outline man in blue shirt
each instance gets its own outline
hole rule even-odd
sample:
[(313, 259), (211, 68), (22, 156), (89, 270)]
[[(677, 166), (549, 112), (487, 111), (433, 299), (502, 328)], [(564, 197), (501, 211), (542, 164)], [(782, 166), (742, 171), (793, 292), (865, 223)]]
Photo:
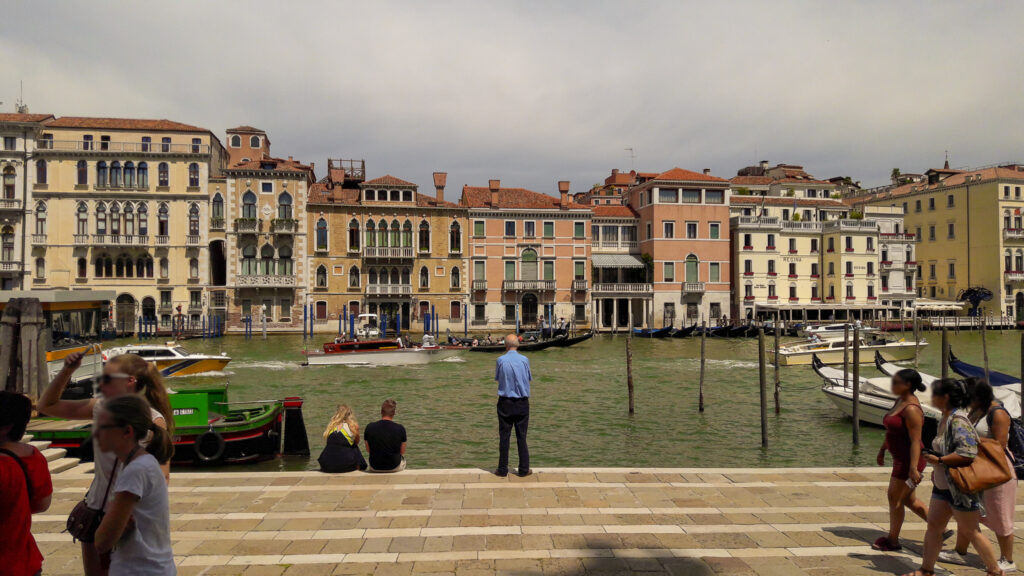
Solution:
[(499, 423), (499, 464), (494, 474), (502, 477), (507, 476), (511, 430), (515, 428), (519, 461), (518, 476), (529, 476), (532, 472), (529, 466), (529, 453), (526, 439), (529, 416), (529, 400), (531, 380), (530, 362), (527, 358), (518, 353), (519, 339), (517, 335), (509, 334), (504, 341), (507, 352), (497, 359), (495, 378), (498, 383), (498, 395), (497, 412)]

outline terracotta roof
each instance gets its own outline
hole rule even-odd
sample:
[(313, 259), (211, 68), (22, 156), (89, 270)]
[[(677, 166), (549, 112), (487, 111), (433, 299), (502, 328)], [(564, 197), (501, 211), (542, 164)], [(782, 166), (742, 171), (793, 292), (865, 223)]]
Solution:
[(265, 131), (251, 126), (246, 125), (242, 125), (234, 128), (227, 129), (226, 132), (241, 132), (250, 133), (265, 134)]
[(389, 175), (385, 175), (365, 182), (362, 184), (365, 186), (416, 186), (416, 184)]
[(831, 185), (832, 183), (828, 181), (825, 181), (812, 178), (803, 178), (785, 177), (778, 179), (774, 180), (774, 182), (779, 183), (811, 184)]
[(925, 181), (909, 183), (893, 188), (864, 196), (852, 196), (847, 198), (850, 203), (861, 203), (879, 199), (909, 195), (917, 191), (921, 192), (958, 186), (965, 184), (969, 177), (973, 183), (977, 175), (981, 175), (981, 181), (987, 181), (1005, 179), (1024, 180), (1024, 171), (1013, 167), (994, 167), (978, 170), (960, 171), (949, 176), (935, 184), (929, 184)]
[(14, 122), (27, 123), (42, 122), (48, 119), (54, 118), (52, 114), (29, 114), (7, 113), (0, 113), (0, 122)]
[(629, 206), (619, 205), (593, 205), (591, 209), (595, 217), (635, 218), (639, 217), (638, 213)]
[[(768, 196), (763, 198), (765, 205), (778, 206), (786, 206), (790, 207), (794, 205), (808, 207), (835, 208), (846, 208), (846, 206), (839, 200)], [(739, 195), (732, 195), (729, 202), (734, 205), (761, 205), (762, 201), (762, 197), (758, 195), (741, 196)]]
[(78, 117), (61, 117), (47, 123), (47, 127), (72, 128), (84, 128), (118, 130), (178, 131), (183, 132), (209, 132), (209, 130), (202, 128), (164, 119), (134, 119), (112, 118)]
[[(311, 185), (308, 195), (308, 204), (363, 205), (360, 201), (360, 190), (352, 188), (342, 188), (339, 184), (330, 189), (327, 177)], [(458, 205), (448, 201), (438, 202), (436, 197), (421, 193), (416, 193), (416, 207), (435, 207), (458, 208)], [(382, 206), (394, 207), (390, 203)], [(367, 206), (373, 206), (377, 204), (368, 204)]]
[(654, 180), (666, 181), (698, 181), (721, 182), (728, 182), (727, 180), (711, 175), (691, 171), (675, 167), (654, 177)]
[[(289, 160), (270, 157), (265, 157), (257, 159), (239, 162), (228, 168), (228, 170), (235, 171), (271, 170), (276, 171), (312, 171), (311, 167), (294, 160)], [(271, 163), (275, 166), (272, 168), (263, 168), (267, 163)]]
[(728, 181), (734, 185), (770, 185), (774, 180), (768, 176), (735, 176)]
[(658, 176), (658, 173), (650, 172), (639, 172), (635, 175), (639, 178), (646, 179), (650, 179), (654, 178)]
[[(521, 188), (500, 188), (498, 194), (498, 208), (517, 209), (560, 209), (560, 198)], [(464, 186), (462, 192), (462, 205), (474, 208), (492, 207), (491, 202), (491, 190), (487, 187), (478, 187)], [(592, 207), (570, 201), (568, 207), (570, 209), (588, 209)]]
[(416, 204), (420, 207), (437, 207), (458, 208), (457, 204), (451, 202), (445, 201), (438, 202), (436, 198), (432, 196), (417, 192), (416, 197)]

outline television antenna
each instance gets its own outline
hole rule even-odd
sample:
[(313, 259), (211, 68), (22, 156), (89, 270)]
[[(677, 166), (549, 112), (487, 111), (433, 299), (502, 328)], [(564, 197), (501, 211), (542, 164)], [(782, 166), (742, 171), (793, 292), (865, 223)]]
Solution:
[(634, 165), (635, 157), (634, 148), (630, 146), (625, 148), (624, 149), (624, 150), (629, 152), (630, 164), (631, 171), (635, 170), (634, 169)]

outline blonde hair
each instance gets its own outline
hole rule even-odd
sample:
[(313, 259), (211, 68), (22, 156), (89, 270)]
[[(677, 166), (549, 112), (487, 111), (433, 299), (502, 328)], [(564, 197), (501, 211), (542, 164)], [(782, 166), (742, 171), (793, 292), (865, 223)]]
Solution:
[(342, 404), (337, 406), (337, 409), (328, 424), (323, 434), (324, 441), (334, 432), (340, 430), (343, 425), (347, 423), (352, 433), (352, 444), (358, 444), (359, 438), (359, 426), (355, 414), (349, 406)]
[(161, 374), (155, 363), (148, 362), (140, 356), (135, 354), (124, 354), (110, 359), (107, 363), (112, 363), (123, 372), (135, 378), (136, 384), (136, 392), (145, 398), (148, 404), (164, 417), (168, 436), (173, 436), (174, 430), (174, 424), (166, 387), (163, 382)]

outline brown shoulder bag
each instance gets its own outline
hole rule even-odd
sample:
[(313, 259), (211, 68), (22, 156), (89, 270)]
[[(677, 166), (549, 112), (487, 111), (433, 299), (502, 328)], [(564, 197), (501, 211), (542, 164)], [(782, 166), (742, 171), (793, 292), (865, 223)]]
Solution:
[(978, 454), (969, 465), (948, 468), (951, 477), (960, 492), (965, 493), (977, 494), (1000, 485), (1012, 479), (1012, 471), (1006, 457), (1003, 446), (995, 439), (979, 437)]

